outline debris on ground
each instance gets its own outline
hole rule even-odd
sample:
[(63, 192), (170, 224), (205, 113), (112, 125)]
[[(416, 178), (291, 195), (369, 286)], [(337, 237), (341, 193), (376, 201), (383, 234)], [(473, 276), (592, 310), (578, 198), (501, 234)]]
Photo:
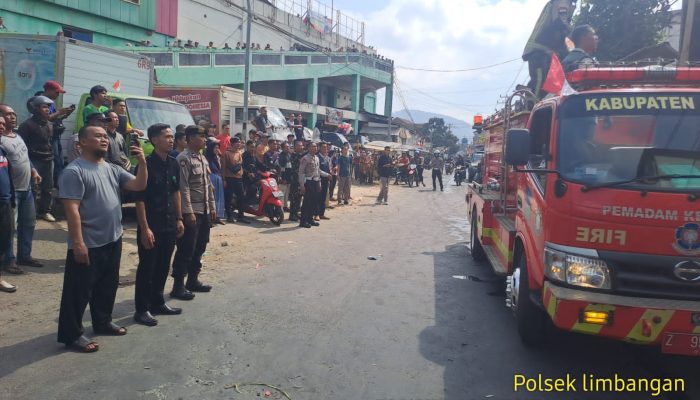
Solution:
[[(235, 384), (231, 384), (224, 386), (224, 389), (234, 389), (238, 393), (242, 394), (240, 388), (244, 386), (262, 386), (276, 391), (283, 395), (283, 396), (289, 400), (293, 399), (283, 390), (278, 387), (269, 384), (263, 383), (237, 383)], [(264, 393), (265, 397), (272, 397), (272, 392), (267, 389)]]
[(229, 245), (227, 241), (223, 241), (222, 243), (221, 241), (221, 247), (228, 247), (228, 245)]
[(468, 279), (467, 278), (466, 276), (460, 276), (456, 275), (452, 277), (455, 279), (464, 280)]

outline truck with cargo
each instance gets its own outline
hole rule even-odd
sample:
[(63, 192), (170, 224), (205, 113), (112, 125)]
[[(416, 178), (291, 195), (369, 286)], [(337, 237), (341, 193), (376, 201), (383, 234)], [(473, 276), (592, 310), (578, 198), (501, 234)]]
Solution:
[(506, 303), (514, 312), (520, 337), (527, 346), (546, 342), (548, 325), (560, 329), (640, 344), (660, 346), (663, 353), (700, 356), (700, 130), (700, 67), (618, 68), (592, 67), (571, 72), (567, 79), (578, 92), (570, 95), (551, 95), (538, 102), (528, 89), (521, 89), (510, 97), (504, 109), (484, 121), (486, 140), (481, 183), (470, 183), (466, 197), (471, 225), (470, 250), (474, 259), (488, 259), (495, 273), (506, 278)]
[[(192, 119), (186, 108), (179, 104), (151, 97), (154, 81), (154, 68), (150, 58), (60, 36), (46, 36), (15, 34), (0, 34), (0, 102), (10, 104), (17, 112), (20, 123), (30, 116), (24, 104), (30, 97), (43, 90), (43, 84), (50, 79), (56, 81), (67, 91), (56, 100), (56, 108), (76, 105), (76, 110), (62, 122), (66, 128), (61, 139), (64, 158), (69, 159), (73, 157), (73, 136), (82, 125), (83, 108), (90, 102), (88, 92), (92, 86), (100, 84), (112, 92), (110, 98), (126, 99), (129, 122), (134, 128), (144, 131), (154, 121), (169, 123), (174, 126), (178, 123), (192, 124)], [(167, 108), (167, 114), (159, 113)], [(160, 116), (169, 118), (160, 121)]]

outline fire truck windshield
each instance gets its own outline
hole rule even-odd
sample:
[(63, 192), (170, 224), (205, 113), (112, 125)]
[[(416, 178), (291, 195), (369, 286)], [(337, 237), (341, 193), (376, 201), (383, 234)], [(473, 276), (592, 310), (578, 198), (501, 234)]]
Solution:
[[(700, 186), (700, 156), (700, 94), (658, 93), (636, 93), (630, 94), (581, 95), (568, 98), (560, 110), (560, 120), (557, 144), (557, 167), (564, 179), (594, 187), (617, 186), (643, 190), (697, 192)], [(666, 179), (643, 179), (662, 176)]]

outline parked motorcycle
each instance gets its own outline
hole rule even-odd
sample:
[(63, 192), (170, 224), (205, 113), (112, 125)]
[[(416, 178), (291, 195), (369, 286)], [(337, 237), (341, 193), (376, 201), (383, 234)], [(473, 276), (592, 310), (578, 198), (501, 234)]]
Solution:
[(273, 224), (279, 226), (284, 220), (284, 214), (282, 200), (285, 194), (280, 190), (276, 180), (270, 172), (261, 172), (258, 184), (258, 202), (255, 206), (249, 205), (244, 211), (249, 214), (260, 217), (264, 216), (268, 217)]
[(461, 183), (465, 181), (467, 176), (467, 171), (466, 166), (458, 166), (455, 170), (454, 175), (454, 179), (456, 183), (457, 186), (461, 186)]

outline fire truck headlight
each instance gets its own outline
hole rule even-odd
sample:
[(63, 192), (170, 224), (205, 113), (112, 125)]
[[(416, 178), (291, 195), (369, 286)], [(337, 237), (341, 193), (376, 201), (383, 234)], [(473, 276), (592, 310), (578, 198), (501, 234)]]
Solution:
[(611, 289), (611, 283), (609, 269), (605, 262), (599, 259), (570, 254), (549, 248), (545, 248), (545, 273), (548, 278), (553, 281), (565, 283), (574, 286), (599, 289)]
[(605, 262), (601, 260), (578, 256), (569, 255), (567, 258), (567, 283), (571, 285), (599, 289), (611, 289), (611, 284), (609, 270)]
[(566, 282), (566, 255), (565, 253), (550, 249), (546, 248), (545, 251), (545, 273), (548, 278), (557, 281), (562, 282)]

